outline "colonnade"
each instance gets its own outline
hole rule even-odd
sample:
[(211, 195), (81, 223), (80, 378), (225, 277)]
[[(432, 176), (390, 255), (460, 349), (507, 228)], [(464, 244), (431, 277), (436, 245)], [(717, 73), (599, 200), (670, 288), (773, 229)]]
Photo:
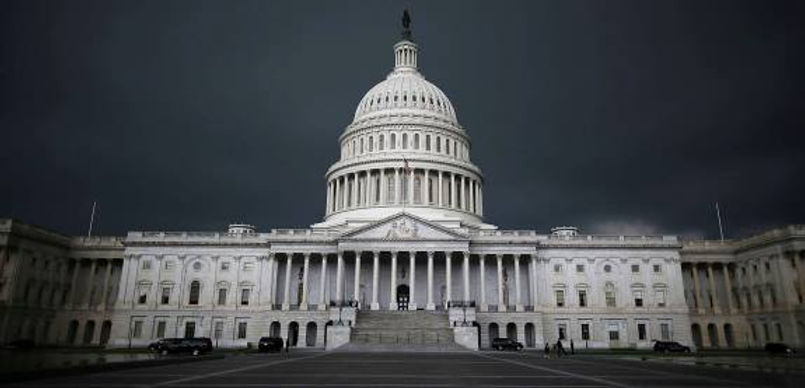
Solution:
[(399, 168), (371, 169), (347, 173), (330, 180), (328, 184), (327, 197), (327, 214), (345, 210), (380, 205), (428, 205), (461, 210), (483, 215), (482, 183), (473, 177), (445, 171), (415, 168)]
[[(459, 302), (452, 295), (452, 281), (453, 259), (459, 259), (461, 263), (461, 302), (471, 302), (471, 287), (478, 286), (480, 299), (476, 301), (481, 311), (488, 311), (490, 307), (486, 299), (486, 261), (490, 256), (497, 269), (497, 305), (491, 304), (499, 311), (505, 311), (511, 307), (519, 311), (525, 311), (521, 280), (521, 255), (483, 254), (476, 255), (479, 268), (478, 285), (471, 284), (471, 253), (464, 251), (422, 251), (427, 260), (425, 290), (417, 290), (417, 251), (354, 251), (353, 285), (346, 284), (345, 276), (347, 272), (345, 260), (346, 251), (336, 253), (336, 263), (335, 296), (332, 300), (337, 306), (346, 303), (346, 292), (348, 287), (353, 287), (353, 296), (357, 297), (360, 293), (363, 259), (372, 265), (371, 278), (371, 300), (368, 307), (373, 310), (380, 310), (380, 285), (381, 275), (389, 278), (389, 310), (398, 310), (397, 300), (398, 282), (400, 273), (407, 263), (409, 280), (407, 281), (412, 302), (408, 304), (408, 309), (418, 309), (414, 295), (424, 292), (426, 296), (424, 310), (434, 310), (438, 308), (435, 301), (434, 284), (435, 279), (434, 262), (438, 260), (443, 262), (445, 291), (444, 302), (445, 306), (451, 302)], [(314, 281), (309, 274), (311, 270), (311, 253), (302, 253), (301, 301), (297, 307), (291, 303), (292, 266), (297, 255), (293, 253), (278, 253), (284, 257), (284, 274), (279, 274), (279, 265), (283, 258), (277, 258), (278, 252), (270, 255), (268, 268), (270, 281), (268, 296), (269, 304), (285, 310), (296, 309), (307, 310), (311, 307), (310, 292), (310, 282)], [(322, 311), (331, 302), (326, 299), (328, 254), (321, 254), (319, 273), (319, 293), (316, 307)], [(504, 256), (511, 256), (514, 269), (514, 304), (510, 307), (504, 292)], [(536, 281), (536, 257), (526, 254), (529, 301), (536, 301), (537, 288)], [(381, 254), (388, 252), (389, 273), (381, 274)], [(276, 300), (278, 280), (278, 276), (284, 276), (282, 302)], [(402, 262), (407, 257), (408, 263)]]

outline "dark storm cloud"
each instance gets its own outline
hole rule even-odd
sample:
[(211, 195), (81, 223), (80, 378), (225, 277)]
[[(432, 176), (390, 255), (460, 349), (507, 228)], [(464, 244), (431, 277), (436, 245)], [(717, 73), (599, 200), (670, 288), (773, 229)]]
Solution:
[(263, 230), (272, 227), (304, 227), (322, 218), (325, 189), (323, 173), (338, 156), (337, 140), (364, 92), (386, 75), (392, 64), (391, 46), (399, 36), (399, 14), (406, 5), (412, 8), (414, 35), (421, 47), (421, 71), (449, 95), (473, 141), (472, 158), (486, 174), (485, 219), (504, 228), (532, 228), (542, 231), (559, 224), (572, 224), (593, 232), (648, 232), (716, 235), (713, 201), (725, 207), (728, 232), (733, 235), (785, 223), (805, 222), (803, 134), (805, 91), (805, 10), (802, 2), (646, 2), (642, 1), (460, 2), (71, 1), (67, 2), (7, 1), (0, 3), (0, 127), (2, 131), (0, 214), (70, 233), (84, 233), (93, 198), (99, 200), (99, 231), (110, 235), (141, 229), (220, 230), (230, 221), (254, 222)]

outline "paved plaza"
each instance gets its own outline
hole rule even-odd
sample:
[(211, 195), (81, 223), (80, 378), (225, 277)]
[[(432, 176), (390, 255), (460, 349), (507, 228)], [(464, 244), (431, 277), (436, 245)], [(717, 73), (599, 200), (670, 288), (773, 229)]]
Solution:
[[(644, 361), (603, 356), (580, 356), (558, 359), (544, 359), (537, 353), (464, 352), (460, 353), (391, 353), (299, 352), (288, 354), (263, 354), (231, 355), (224, 359), (39, 380), (17, 383), (16, 386), (33, 387), (284, 387), (292, 386), (351, 387), (462, 387), (466, 386), (489, 387), (664, 387), (683, 386), (689, 388), (703, 386), (799, 387), (805, 379), (805, 373), (782, 370), (762, 371), (690, 365), (659, 361)], [(780, 359), (781, 366), (789, 360)]]

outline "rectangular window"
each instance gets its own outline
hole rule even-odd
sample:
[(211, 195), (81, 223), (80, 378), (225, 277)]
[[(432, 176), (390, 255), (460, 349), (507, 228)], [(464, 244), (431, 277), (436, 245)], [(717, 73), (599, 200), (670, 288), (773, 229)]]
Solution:
[(564, 291), (562, 290), (557, 290), (555, 291), (556, 303), (557, 307), (564, 307), (565, 302), (564, 297)]
[(151, 268), (151, 261), (149, 260), (143, 260), (142, 263), (142, 269), (145, 270), (150, 270)]
[(554, 264), (554, 272), (558, 273), (561, 272), (562, 268), (562, 265), (560, 264)]
[(588, 340), (590, 339), (589, 324), (588, 324), (584, 323), (586, 324), (581, 324), (581, 336), (582, 340)]
[(776, 323), (775, 326), (776, 326), (777, 336), (777, 340), (781, 342), (784, 341), (783, 329), (781, 324), (780, 323)]
[(654, 273), (661, 273), (661, 265), (657, 264), (655, 264), (654, 263), (653, 268)]
[(615, 330), (611, 330), (608, 332), (609, 336), (609, 340), (612, 341), (618, 341), (619, 339), (619, 331)]
[(214, 334), (214, 338), (216, 339), (220, 339), (222, 338), (224, 322), (220, 321), (219, 321), (215, 323)]
[(247, 272), (252, 271), (254, 268), (254, 263), (252, 262), (245, 262), (243, 265), (243, 270)]
[(165, 260), (164, 263), (164, 269), (167, 270), (172, 270), (173, 268), (173, 261), (171, 260)]
[(576, 267), (576, 271), (579, 273), (583, 273), (584, 271), (584, 265), (582, 264), (577, 264)]
[(185, 327), (185, 331), (184, 338), (191, 338), (195, 337), (195, 322), (186, 322)]
[(425, 143), (426, 149), (426, 151), (430, 151), (431, 149), (431, 135), (426, 135), (425, 140), (426, 138), (426, 145)]
[(634, 291), (634, 299), (635, 307), (643, 307), (643, 292), (641, 291)]
[(765, 341), (769, 341), (770, 340), (770, 336), (769, 327), (767, 323), (764, 323), (763, 325), (764, 339)]
[(587, 301), (586, 299), (587, 295), (586, 290), (579, 290), (578, 293), (579, 303), (579, 307), (587, 307)]
[(241, 296), (241, 305), (247, 305), (249, 304), (250, 290), (251, 289), (242, 289)]
[(227, 289), (225, 288), (220, 288), (218, 292), (218, 305), (224, 305), (226, 304), (227, 294)]
[(240, 339), (245, 339), (247, 336), (247, 322), (239, 322), (238, 325), (238, 331), (237, 338)]
[(566, 325), (564, 324), (559, 324), (558, 327), (558, 332), (559, 340), (565, 340), (566, 338)]
[(758, 341), (758, 335), (757, 330), (755, 324), (751, 324), (751, 330), (753, 341)]
[(169, 304), (170, 298), (171, 288), (169, 287), (164, 287), (162, 288), (161, 299), (161, 304), (165, 305)]
[(638, 264), (634, 264), (632, 265), (631, 266), (631, 271), (634, 273), (639, 273), (640, 266)]
[(141, 291), (139, 296), (138, 299), (138, 304), (146, 304), (147, 302), (147, 292), (143, 291)]
[(142, 335), (142, 331), (143, 321), (137, 320), (138, 321), (134, 321), (134, 324), (132, 332), (132, 338), (140, 338)]
[(661, 323), (660, 326), (661, 335), (661, 339), (666, 341), (671, 339), (670, 336), (670, 325), (667, 323)]
[(615, 295), (614, 291), (606, 291), (605, 294), (606, 306), (609, 307), (616, 307), (616, 302)]
[(662, 290), (656, 290), (656, 296), (657, 306), (660, 307), (665, 307), (666, 305), (666, 291), (661, 289)]
[(166, 322), (164, 321), (160, 321), (157, 323), (156, 338), (164, 338), (165, 336)]
[(230, 266), (230, 263), (228, 262), (222, 262), (221, 265), (221, 270), (224, 271), (228, 271)]
[(645, 341), (646, 339), (646, 324), (640, 323), (637, 325), (638, 333), (638, 339), (642, 341)]

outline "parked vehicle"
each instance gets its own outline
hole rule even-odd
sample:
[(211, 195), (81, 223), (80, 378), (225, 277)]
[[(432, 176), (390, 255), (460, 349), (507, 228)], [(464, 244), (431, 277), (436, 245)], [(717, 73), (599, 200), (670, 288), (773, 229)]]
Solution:
[(494, 338), (492, 344), (492, 348), (500, 351), (505, 350), (514, 350), (518, 351), (524, 348), (523, 344), (519, 342), (509, 338)]
[(149, 350), (155, 351), (165, 355), (179, 353), (190, 353), (194, 355), (198, 355), (212, 351), (212, 342), (209, 338), (201, 337), (195, 338), (168, 338), (162, 339), (149, 345)]
[(3, 347), (6, 349), (25, 350), (34, 348), (35, 344), (33, 340), (27, 339), (18, 339), (8, 343)]
[(783, 343), (767, 343), (765, 346), (765, 351), (771, 354), (793, 355), (796, 351), (794, 349)]
[(282, 351), (284, 343), (282, 338), (278, 337), (261, 337), (258, 344), (258, 351), (263, 352), (271, 352)]
[(661, 352), (665, 353), (672, 352), (679, 352), (690, 353), (691, 351), (690, 347), (686, 346), (674, 341), (656, 341), (652, 349), (656, 352)]

